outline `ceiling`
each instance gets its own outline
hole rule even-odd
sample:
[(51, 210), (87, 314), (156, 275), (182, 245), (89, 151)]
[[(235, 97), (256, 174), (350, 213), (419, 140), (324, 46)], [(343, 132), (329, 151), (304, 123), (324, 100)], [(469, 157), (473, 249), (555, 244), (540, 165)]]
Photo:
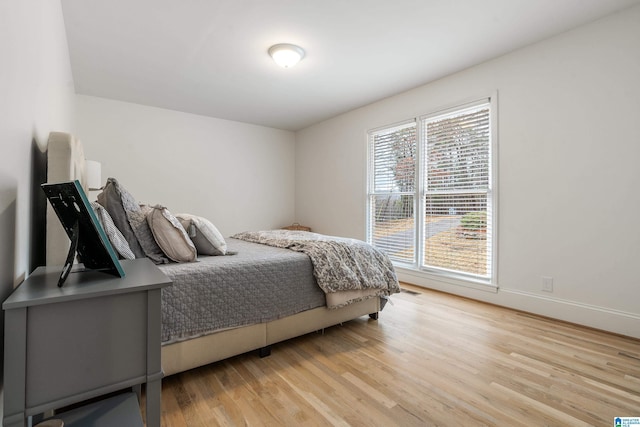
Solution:
[[(297, 130), (347, 111), (418, 86), (636, 4), (638, 0), (139, 0), (61, 0), (62, 4), (76, 93), (101, 97), (289, 130)], [(306, 49), (306, 57), (294, 68), (284, 69), (277, 66), (267, 54), (268, 47), (277, 43), (294, 43)]]

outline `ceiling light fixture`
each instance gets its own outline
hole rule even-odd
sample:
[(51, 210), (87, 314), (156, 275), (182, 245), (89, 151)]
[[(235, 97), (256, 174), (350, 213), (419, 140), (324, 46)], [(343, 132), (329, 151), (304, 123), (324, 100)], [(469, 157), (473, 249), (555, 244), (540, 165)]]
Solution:
[(269, 54), (277, 64), (285, 68), (290, 68), (296, 65), (305, 55), (305, 51), (301, 47), (291, 44), (277, 44), (270, 47), (268, 51)]

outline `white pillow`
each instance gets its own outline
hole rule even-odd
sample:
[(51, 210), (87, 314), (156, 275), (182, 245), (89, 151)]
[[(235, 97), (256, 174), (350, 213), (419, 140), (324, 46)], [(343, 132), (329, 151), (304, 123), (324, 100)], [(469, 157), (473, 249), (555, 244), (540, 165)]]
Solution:
[(167, 208), (157, 205), (145, 216), (155, 240), (166, 256), (170, 259), (176, 262), (191, 262), (196, 261), (197, 255), (196, 248), (178, 219), (173, 216)]
[(186, 231), (197, 249), (198, 254), (207, 255), (225, 255), (227, 251), (227, 246), (223, 236), (213, 224), (207, 219), (197, 216), (189, 214), (175, 214)]
[(96, 202), (91, 202), (91, 205), (111, 244), (122, 258), (127, 259), (135, 259), (135, 256), (130, 247), (127, 241), (119, 229), (115, 226), (114, 222), (108, 212), (103, 206)]

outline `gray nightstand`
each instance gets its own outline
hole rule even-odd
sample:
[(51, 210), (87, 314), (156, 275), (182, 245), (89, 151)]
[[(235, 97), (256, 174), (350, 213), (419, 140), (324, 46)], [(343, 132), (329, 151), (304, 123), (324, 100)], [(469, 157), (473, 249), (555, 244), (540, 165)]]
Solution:
[(115, 391), (146, 384), (146, 418), (148, 426), (160, 427), (161, 359), (161, 288), (172, 283), (149, 259), (144, 259), (121, 261), (126, 277), (120, 278), (92, 270), (71, 273), (62, 288), (56, 287), (61, 267), (40, 267), (12, 293), (2, 305), (5, 312), (4, 408), (3, 426), (24, 426), (28, 417)]

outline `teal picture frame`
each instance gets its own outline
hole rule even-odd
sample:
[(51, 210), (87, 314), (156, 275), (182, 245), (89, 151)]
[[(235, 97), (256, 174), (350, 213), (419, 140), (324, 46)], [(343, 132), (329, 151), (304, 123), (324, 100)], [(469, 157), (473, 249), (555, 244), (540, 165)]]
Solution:
[(43, 190), (71, 241), (71, 245), (57, 286), (62, 287), (72, 269), (76, 255), (85, 268), (102, 271), (120, 277), (124, 277), (125, 273), (120, 263), (116, 253), (92, 208), (88, 199), (79, 181), (75, 181), (51, 184), (41, 184)]

